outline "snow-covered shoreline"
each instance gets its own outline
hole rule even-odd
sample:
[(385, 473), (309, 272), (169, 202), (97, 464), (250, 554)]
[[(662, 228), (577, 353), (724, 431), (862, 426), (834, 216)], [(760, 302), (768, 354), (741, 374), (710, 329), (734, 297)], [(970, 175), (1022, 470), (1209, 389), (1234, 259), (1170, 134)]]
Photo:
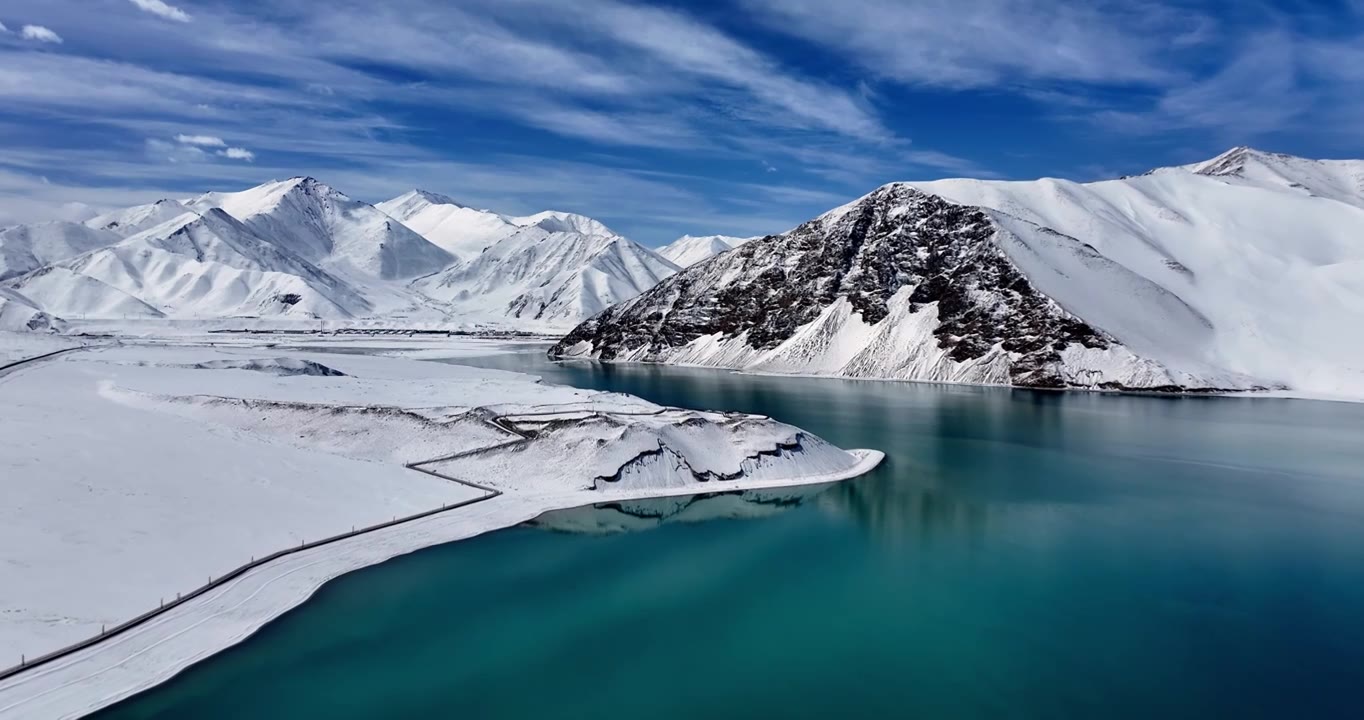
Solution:
[(107, 642), (0, 682), (0, 718), (75, 718), (107, 706), (167, 680), (185, 668), (243, 640), (270, 621), (307, 600), (324, 583), (339, 576), (414, 551), (517, 525), (547, 512), (595, 503), (687, 495), (710, 491), (754, 490), (824, 484), (858, 476), (872, 470), (884, 456), (878, 451), (853, 451), (859, 454), (859, 463), (840, 474), (725, 484), (723, 488), (626, 489), (587, 499), (580, 493), (520, 497), (505, 495), (456, 511), (290, 556), (251, 572), (187, 605), (183, 606)]
[(1076, 387), (1058, 388), (1026, 388), (1008, 385), (958, 380), (912, 379), (875, 377), (851, 377), (827, 373), (801, 372), (785, 372), (751, 369), (739, 366), (681, 362), (641, 360), (605, 360), (594, 358), (570, 356), (554, 359), (559, 363), (601, 363), (627, 366), (634, 365), (729, 372), (737, 375), (849, 382), (898, 383), (970, 388), (985, 388), (1003, 391), (1019, 391), (1053, 393), (1076, 393), (1127, 396), (1173, 398), (1251, 398), (1305, 400), (1325, 402), (1364, 403), (1364, 396), (1340, 395), (1280, 388), (1257, 390), (1206, 390), (1162, 391)]
[[(78, 717), (163, 681), (182, 669), (245, 638), (341, 574), (419, 549), (518, 524), (545, 512), (603, 502), (828, 483), (868, 472), (883, 458), (876, 450), (845, 452), (770, 419), (665, 409), (628, 396), (546, 385), (531, 376), (404, 359), (267, 347), (243, 338), (207, 348), (186, 337), (167, 344), (94, 348), (33, 365), (0, 385), (14, 411), (3, 433), (12, 440), (0, 457), (12, 506), (4, 519), (4, 584), (17, 590), (0, 608), (0, 634), (32, 658), (158, 606), (156, 598), (191, 588), (246, 561), (298, 542), (470, 500), (478, 491), (403, 466), (472, 449), (474, 456), (430, 467), (448, 477), (496, 466), (499, 496), (285, 555), (106, 640), (0, 681), (0, 717)], [(519, 453), (531, 467), (487, 450), (508, 438), (501, 422), (532, 429)], [(492, 344), (468, 339), (445, 342), (449, 356), (487, 354)], [(675, 467), (650, 462), (653, 447), (685, 459)], [(400, 351), (428, 357), (435, 348), (414, 343)]]

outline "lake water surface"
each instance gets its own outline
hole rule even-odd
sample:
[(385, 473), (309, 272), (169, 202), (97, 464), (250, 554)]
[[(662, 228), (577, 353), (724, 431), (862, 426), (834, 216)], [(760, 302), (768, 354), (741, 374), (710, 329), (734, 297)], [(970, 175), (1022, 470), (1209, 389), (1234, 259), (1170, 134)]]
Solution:
[(752, 376), (700, 369), (550, 363), (535, 353), (458, 362), (538, 373), (551, 382), (632, 393), (662, 404), (763, 413), (802, 427), (842, 446), (883, 449), (888, 461), (871, 475), (802, 497), (733, 495), (556, 514), (538, 523), (416, 553), (339, 578), (248, 640), (97, 716), (101, 718), (463, 718), (1188, 717), (1364, 717), (1364, 405), (1257, 398), (1171, 398)]

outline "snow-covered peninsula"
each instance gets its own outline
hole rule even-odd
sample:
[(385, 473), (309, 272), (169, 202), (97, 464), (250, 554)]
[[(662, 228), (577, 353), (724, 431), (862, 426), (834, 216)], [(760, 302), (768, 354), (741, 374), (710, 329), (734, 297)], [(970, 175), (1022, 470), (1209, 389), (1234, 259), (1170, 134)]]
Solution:
[[(830, 482), (864, 473), (881, 461), (878, 451), (843, 451), (810, 434), (768, 418), (660, 407), (634, 397), (544, 384), (528, 375), (414, 360), (411, 356), (486, 354), (506, 345), (474, 339), (386, 340), (384, 355), (345, 353), (364, 341), (304, 339), (287, 348), (253, 338), (90, 340), (24, 347), (24, 341), (52, 336), (10, 335), (6, 363), (25, 355), (86, 346), (4, 371), (0, 383), (7, 410), (0, 419), (0, 475), (8, 502), (0, 510), (0, 585), (0, 645), (14, 657), (0, 659), (6, 667), (96, 636), (270, 553), (306, 545), (101, 641), (0, 680), (0, 718), (77, 717), (162, 681), (196, 661), (239, 641), (338, 575), (411, 551), (527, 521), (546, 511), (608, 501)], [(313, 542), (354, 531), (358, 534), (314, 547)]]

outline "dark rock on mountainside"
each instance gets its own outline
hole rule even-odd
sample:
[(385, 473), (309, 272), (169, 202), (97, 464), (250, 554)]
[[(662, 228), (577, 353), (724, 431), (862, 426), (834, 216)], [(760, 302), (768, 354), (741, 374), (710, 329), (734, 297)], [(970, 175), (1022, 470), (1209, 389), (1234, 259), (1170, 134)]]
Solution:
[(669, 352), (707, 334), (738, 338), (757, 351), (777, 347), (843, 296), (867, 325), (886, 319), (892, 296), (910, 286), (911, 313), (935, 304), (939, 319), (933, 337), (956, 363), (982, 358), (998, 344), (1014, 358), (1009, 370), (1014, 385), (1065, 387), (1057, 367), (1060, 351), (1073, 342), (1092, 348), (1106, 348), (1112, 340), (1067, 312), (1035, 289), (994, 241), (998, 226), (980, 209), (954, 204), (906, 185), (888, 185), (847, 207), (804, 224), (785, 234), (756, 240), (679, 273), (632, 300), (609, 309), (577, 327), (550, 351), (551, 356), (586, 355), (603, 359), (666, 360)]

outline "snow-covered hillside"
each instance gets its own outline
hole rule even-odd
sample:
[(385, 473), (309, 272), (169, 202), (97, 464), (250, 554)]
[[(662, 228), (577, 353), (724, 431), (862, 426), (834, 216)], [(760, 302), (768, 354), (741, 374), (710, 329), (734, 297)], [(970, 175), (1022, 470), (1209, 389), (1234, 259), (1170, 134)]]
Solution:
[(40, 309), (29, 299), (16, 291), (0, 286), (0, 331), (48, 331), (61, 329), (61, 322)]
[(263, 185), (236, 193), (208, 193), (190, 202), (190, 207), (200, 212), (219, 207), (278, 246), (323, 268), (351, 278), (366, 280), (407, 280), (438, 271), (453, 262), (453, 256), (373, 206), (355, 200), (312, 178), (302, 177)]
[(718, 235), (702, 236), (685, 235), (655, 251), (660, 255), (681, 267), (688, 267), (731, 249), (756, 238), (742, 238)]
[(522, 218), (508, 219), (521, 228), (492, 245), (472, 260), (417, 282), (414, 287), (431, 297), (490, 315), (501, 312), (512, 318), (562, 324), (589, 317), (616, 303), (634, 297), (679, 270), (677, 266), (640, 245), (618, 235), (597, 221), (570, 213), (548, 212)]
[(1156, 170), (1139, 177), (1085, 184), (1049, 179), (1027, 182), (963, 180), (891, 184), (782, 235), (755, 241), (684, 271), (641, 296), (582, 324), (553, 350), (555, 355), (700, 364), (779, 372), (1055, 387), (1150, 389), (1224, 389), (1283, 386), (1306, 393), (1364, 398), (1364, 161), (1311, 161), (1238, 148), (1204, 164)]
[(105, 246), (117, 241), (119, 236), (108, 231), (91, 228), (81, 224), (62, 221), (15, 226), (0, 229), (0, 280), (4, 280), (74, 256), (92, 249)]
[(0, 278), (7, 290), (4, 324), (16, 327), (53, 327), (63, 319), (163, 319), (210, 318), (355, 319), (398, 324), (522, 327), (542, 331), (561, 331), (612, 304), (636, 295), (678, 268), (588, 217), (553, 210), (517, 218), (469, 208), (437, 194), (416, 190), (375, 207), (356, 200), (313, 178), (298, 177), (237, 192), (213, 192), (189, 199), (169, 199), (106, 213), (81, 224), (64, 222), (17, 226), (0, 231)]
[(153, 203), (117, 210), (94, 217), (84, 222), (86, 226), (111, 232), (123, 237), (128, 237), (176, 218), (191, 210), (184, 203), (171, 199), (162, 199)]
[(455, 312), (476, 317), (500, 318), (511, 323), (532, 323), (537, 327), (567, 327), (618, 302), (632, 298), (678, 270), (676, 265), (618, 234), (596, 219), (560, 211), (546, 211), (526, 216), (506, 216), (461, 205), (449, 197), (421, 190), (414, 190), (377, 206), (463, 260), (441, 272), (414, 282), (413, 287), (426, 296), (447, 304)]
[(376, 207), (455, 256), (461, 260), (470, 260), (495, 242), (516, 232), (520, 227), (509, 219), (494, 212), (466, 207), (445, 196), (421, 190), (415, 190), (379, 204)]
[(11, 287), (55, 315), (65, 317), (196, 317), (300, 315), (306, 317), (344, 317), (364, 314), (371, 305), (359, 292), (308, 262), (255, 234), (250, 228), (221, 209), (212, 208), (201, 214), (187, 210), (167, 221), (105, 247), (99, 248), (10, 281)]
[(1323, 197), (1364, 208), (1364, 160), (1311, 160), (1284, 154), (1265, 152), (1246, 147), (1236, 147), (1211, 160), (1176, 169), (1219, 178), (1228, 183), (1281, 189), (1303, 195)]

